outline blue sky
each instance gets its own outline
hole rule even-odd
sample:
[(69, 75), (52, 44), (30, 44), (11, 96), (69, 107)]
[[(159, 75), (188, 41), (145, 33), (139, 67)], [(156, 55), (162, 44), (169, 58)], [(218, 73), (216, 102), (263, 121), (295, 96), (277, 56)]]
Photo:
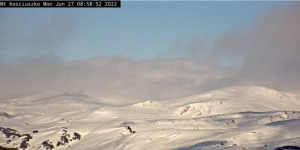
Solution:
[[(87, 58), (99, 55), (102, 56), (123, 56), (130, 57), (135, 60), (156, 58), (161, 52), (169, 49), (177, 38), (184, 36), (191, 37), (198, 36), (213, 40), (223, 33), (233, 28), (244, 28), (252, 24), (255, 20), (257, 15), (267, 11), (283, 3), (281, 2), (122, 2), (122, 8), (118, 9), (85, 9), (79, 10), (76, 14), (79, 19), (79, 25), (77, 29), (77, 36), (72, 39), (64, 48), (60, 53), (67, 59), (76, 59)], [(76, 54), (72, 54), (72, 50), (76, 52)]]
[[(132, 58), (134, 60), (153, 59), (159, 57), (162, 52), (170, 50), (177, 40), (183, 38), (190, 40), (196, 37), (200, 37), (207, 42), (211, 42), (226, 32), (232, 29), (242, 28), (246, 28), (252, 25), (255, 21), (257, 16), (266, 12), (277, 6), (289, 4), (285, 2), (199, 2), (195, 1), (191, 2), (128, 2), (122, 1), (122, 8), (92, 8), (60, 9), (56, 8), (52, 9), (5, 9), (10, 13), (21, 14), (19, 15), (30, 17), (29, 21), (23, 21), (24, 26), (21, 34), (25, 34), (31, 31), (33, 27), (29, 25), (37, 26), (42, 20), (51, 16), (55, 16), (64, 15), (63, 18), (73, 18), (74, 23), (66, 22), (65, 26), (74, 26), (71, 35), (66, 38), (57, 51), (54, 51), (65, 60), (84, 59), (99, 56), (123, 56)], [(29, 51), (10, 51), (8, 50), (1, 53), (1, 58), (13, 58), (27, 53)], [(22, 20), (22, 17), (18, 18), (16, 16), (15, 20)], [(23, 46), (13, 47), (18, 50)], [(48, 29), (42, 29), (43, 32)], [(30, 46), (26, 48), (32, 49)]]

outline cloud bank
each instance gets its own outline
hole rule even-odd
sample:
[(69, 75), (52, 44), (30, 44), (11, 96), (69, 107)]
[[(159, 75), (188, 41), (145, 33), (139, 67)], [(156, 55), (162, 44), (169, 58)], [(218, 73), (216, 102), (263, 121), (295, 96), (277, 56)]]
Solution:
[(1, 64), (1, 76), (0, 84), (6, 86), (0, 86), (0, 89), (6, 98), (16, 97), (35, 94), (50, 91), (90, 92), (104, 98), (102, 99), (125, 100), (131, 102), (142, 100), (156, 99), (161, 100), (195, 94), (208, 88), (203, 85), (207, 82), (213, 82), (223, 78), (227, 75), (222, 69), (217, 67), (199, 63), (199, 60), (185, 59), (162, 59), (148, 60), (136, 62), (128, 58), (116, 57), (98, 57), (79, 61), (65, 62), (39, 57), (41, 58), (27, 60), (21, 64), (15, 65)]
[[(129, 58), (119, 57), (97, 57), (89, 59), (65, 62), (61, 60), (55, 54), (64, 43), (73, 36), (75, 29), (75, 23), (70, 23), (73, 19), (66, 21), (64, 15), (54, 15), (48, 20), (43, 20), (39, 23), (32, 26), (32, 32), (25, 34), (17, 29), (29, 27), (23, 25), (15, 27), (10, 25), (18, 23), (1, 23), (0, 38), (0, 52), (5, 53), (7, 49), (22, 51), (22, 48), (38, 54), (33, 57), (27, 57), (20, 60), (16, 63), (0, 63), (0, 100), (37, 94), (52, 91), (91, 92), (106, 101), (114, 101), (118, 103), (143, 101), (151, 99), (160, 100), (176, 98), (199, 93), (205, 91), (228, 86), (245, 85), (258, 85), (285, 91), (296, 92), (300, 91), (300, 11), (300, 2), (294, 5), (279, 7), (263, 15), (259, 16), (254, 24), (246, 30), (231, 30), (217, 39), (209, 49), (200, 37), (183, 46), (178, 44), (171, 47), (174, 53), (182, 53), (187, 58), (161, 58), (150, 60), (134, 61)], [(10, 43), (16, 38), (16, 34), (20, 36), (20, 42), (25, 44), (21, 48)], [(17, 28), (12, 34), (6, 30)], [(9, 20), (3, 14), (1, 20)]]
[(299, 81), (300, 73), (300, 30), (298, 27), (300, 24), (300, 3), (296, 3), (295, 5), (276, 8), (270, 12), (259, 17), (253, 26), (249, 29), (245, 31), (232, 31), (224, 35), (217, 40), (208, 58), (215, 60), (223, 60), (233, 63), (240, 63), (236, 77), (237, 83), (252, 84), (256, 84), (273, 88), (280, 90), (300, 90), (300, 79)]

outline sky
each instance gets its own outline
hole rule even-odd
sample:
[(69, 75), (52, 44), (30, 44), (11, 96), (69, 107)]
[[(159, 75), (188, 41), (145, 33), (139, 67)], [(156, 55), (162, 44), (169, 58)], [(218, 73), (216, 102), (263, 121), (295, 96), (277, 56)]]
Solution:
[[(288, 4), (283, 2), (204, 2), (196, 1), (184, 2), (180, 1), (174, 2), (132, 2), (124, 1), (121, 8), (103, 8), (51, 9), (3, 9), (2, 12), (9, 14), (1, 17), (8, 20), (4, 24), (8, 30), (14, 30), (11, 36), (16, 36), (19, 38), (38, 38), (44, 34), (52, 34), (41, 39), (34, 39), (32, 43), (42, 44), (49, 42), (56, 42), (55, 38), (62, 36), (63, 44), (59, 44), (59, 48), (54, 46), (52, 50), (64, 60), (84, 59), (99, 56), (120, 56), (129, 57), (135, 60), (154, 59), (160, 57), (164, 57), (165, 51), (168, 51), (179, 40), (184, 43), (192, 41), (195, 38), (200, 38), (204, 40), (208, 43), (212, 41), (229, 30), (236, 28), (245, 28), (254, 23), (257, 16), (275, 7)], [(28, 54), (36, 46), (25, 44), (28, 42), (22, 39), (17, 42), (12, 37), (6, 45), (5, 50), (1, 54), (2, 59), (13, 59)], [(40, 27), (39, 31), (33, 31), (42, 23), (46, 21), (49, 26)], [(41, 46), (37, 53), (46, 53), (41, 51), (45, 51)], [(18, 25), (10, 26), (10, 19)], [(175, 57), (184, 57), (184, 56), (176, 54)], [(54, 19), (63, 19), (62, 22)], [(22, 52), (19, 51), (22, 46)], [(45, 44), (48, 48), (50, 45)]]
[(104, 101), (118, 104), (149, 100), (163, 100), (184, 97), (215, 89), (231, 86), (263, 86), (277, 90), (295, 93), (300, 93), (300, 62), (299, 58), (300, 54), (300, 6), (299, 2), (239, 2), (235, 1), (227, 2), (207, 2), (193, 1), (185, 2), (181, 1), (149, 2), (122, 2), (121, 8), (69, 8), (65, 9), (51, 8), (43, 8), (21, 9), (11, 8), (0, 9), (0, 88), (1, 94), (0, 99), (8, 99), (56, 91), (63, 92), (85, 92), (96, 95)]

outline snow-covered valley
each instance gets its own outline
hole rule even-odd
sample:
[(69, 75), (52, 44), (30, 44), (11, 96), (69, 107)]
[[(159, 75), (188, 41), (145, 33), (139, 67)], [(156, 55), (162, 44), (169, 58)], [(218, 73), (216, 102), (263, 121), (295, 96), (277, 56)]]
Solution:
[(262, 87), (250, 86), (246, 87), (231, 87), (215, 90), (184, 98), (162, 101), (151, 100), (139, 103), (122, 105), (107, 104), (92, 96), (82, 93), (55, 93), (38, 95), (3, 101), (0, 104), (0, 145), (6, 147), (16, 147), (26, 149), (56, 149), (97, 150), (101, 149), (106, 150), (118, 149), (133, 150), (162, 150), (169, 149), (178, 150), (182, 149), (195, 150), (206, 150), (210, 149), (219, 150), (247, 149), (254, 150), (272, 150), (278, 147), (288, 145), (300, 146), (300, 100), (299, 96)]

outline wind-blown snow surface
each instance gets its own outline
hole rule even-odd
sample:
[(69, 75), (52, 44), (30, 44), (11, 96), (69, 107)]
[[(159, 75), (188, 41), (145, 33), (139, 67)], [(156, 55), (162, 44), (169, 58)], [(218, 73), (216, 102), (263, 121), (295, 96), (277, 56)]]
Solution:
[[(180, 99), (164, 101), (148, 101), (140, 103), (117, 106), (102, 103), (90, 96), (81, 93), (75, 94), (52, 94), (34, 96), (0, 102), (0, 126), (2, 130), (9, 128), (16, 130), (20, 134), (30, 134), (33, 138), (29, 140), (27, 149), (47, 149), (41, 144), (45, 141), (54, 145), (56, 150), (60, 149), (95, 150), (104, 149), (108, 150), (117, 149), (137, 150), (140, 149), (158, 150), (173, 149), (234, 149), (269, 150), (285, 145), (300, 145), (300, 98), (296, 95), (277, 91), (262, 87), (230, 87), (200, 94)], [(4, 134), (0, 132), (0, 145), (8, 147), (19, 147), (24, 137), (6, 138)], [(81, 135), (80, 140), (70, 140), (64, 145), (57, 147), (56, 145), (58, 141), (62, 141), (62, 135), (71, 134), (66, 138), (71, 139), (75, 132)], [(39, 133), (33, 133), (36, 129)]]

